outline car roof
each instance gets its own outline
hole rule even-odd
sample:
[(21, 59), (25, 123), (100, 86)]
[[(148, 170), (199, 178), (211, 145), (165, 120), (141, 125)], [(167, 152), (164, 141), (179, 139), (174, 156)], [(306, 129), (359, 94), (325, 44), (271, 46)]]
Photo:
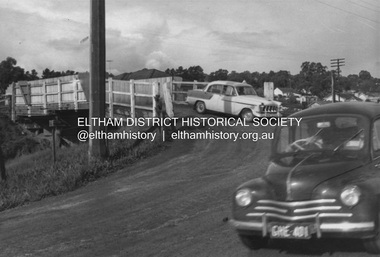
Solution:
[(326, 104), (318, 107), (311, 108), (292, 114), (291, 117), (301, 117), (325, 114), (350, 114), (366, 116), (367, 118), (371, 119), (375, 117), (380, 116), (380, 103), (362, 102), (339, 102), (335, 103)]
[(248, 85), (250, 84), (240, 82), (232, 81), (228, 81), (219, 80), (211, 82), (207, 85), (217, 84), (226, 85), (237, 86), (239, 85), (244, 86), (242, 85), (248, 86), (246, 85), (250, 86), (252, 85)]

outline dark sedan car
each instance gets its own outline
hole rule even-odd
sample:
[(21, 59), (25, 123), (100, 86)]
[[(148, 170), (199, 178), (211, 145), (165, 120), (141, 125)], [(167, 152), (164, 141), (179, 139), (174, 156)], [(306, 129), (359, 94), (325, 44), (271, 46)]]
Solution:
[(299, 125), (277, 127), (273, 143), (269, 166), (264, 176), (244, 183), (234, 192), (233, 207), (233, 219), (230, 221), (244, 244), (251, 249), (257, 249), (266, 245), (269, 238), (282, 239), (302, 239), (336, 237), (362, 239), (367, 251), (380, 254), (380, 104), (370, 103), (349, 103), (334, 103), (296, 113), (292, 117), (302, 118)]

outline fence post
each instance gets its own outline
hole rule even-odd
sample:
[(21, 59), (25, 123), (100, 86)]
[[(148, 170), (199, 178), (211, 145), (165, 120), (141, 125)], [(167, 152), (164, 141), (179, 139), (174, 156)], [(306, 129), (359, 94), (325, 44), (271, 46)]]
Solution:
[(136, 117), (135, 108), (135, 87), (134, 80), (130, 80), (130, 93), (131, 99), (130, 97), (131, 113), (131, 117), (134, 118)]
[(171, 94), (171, 98), (173, 99), (174, 102), (175, 98), (175, 83), (172, 77), (171, 82), (171, 86), (170, 84), (171, 89), (171, 93), (170, 91)]
[(31, 101), (32, 97), (31, 88), (30, 84), (26, 81), (26, 88), (25, 86), (27, 94), (25, 97), (28, 101), (28, 103), (25, 103), (29, 106), (27, 107), (28, 109), (28, 117), (31, 117), (32, 113), (32, 103)]
[(58, 108), (60, 111), (62, 103), (60, 102), (62, 101), (61, 96), (62, 96), (61, 93), (61, 82), (59, 78), (57, 81), (57, 85), (58, 93), (57, 91), (58, 101)]
[(169, 91), (168, 85), (166, 82), (163, 86), (163, 95), (165, 104), (166, 114), (171, 118), (175, 117), (174, 116), (173, 105), (171, 95)]
[(78, 80), (74, 80), (74, 93), (73, 91), (74, 95), (74, 109), (77, 110), (78, 110)]
[(15, 121), (16, 119), (16, 85), (14, 81), (11, 85), (12, 86), (12, 90), (11, 105), (11, 117), (12, 121)]
[(112, 77), (110, 77), (108, 78), (109, 92), (109, 116), (112, 118), (114, 118), (114, 114), (113, 99), (113, 82)]
[(43, 113), (46, 114), (48, 113), (47, 106), (47, 102), (46, 87), (46, 81), (44, 81), (42, 86), (43, 100), (43, 106), (44, 110)]
[(153, 104), (152, 109), (153, 113), (153, 117), (157, 117), (158, 113), (157, 112), (157, 102), (155, 97), (157, 96), (155, 95), (160, 95), (160, 92), (159, 91), (157, 82), (153, 82), (152, 85), (152, 96), (153, 100), (152, 102)]
[(193, 89), (194, 90), (198, 89), (197, 88), (197, 80), (194, 80)]

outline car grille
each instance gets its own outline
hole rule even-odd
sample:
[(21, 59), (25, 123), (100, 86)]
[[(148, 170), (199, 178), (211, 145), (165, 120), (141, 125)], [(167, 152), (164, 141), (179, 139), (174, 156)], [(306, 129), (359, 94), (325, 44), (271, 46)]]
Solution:
[(277, 106), (271, 105), (266, 105), (262, 106), (262, 112), (272, 113), (276, 113), (277, 111)]
[(268, 219), (274, 220), (293, 221), (301, 221), (311, 219), (331, 217), (340, 218), (347, 218), (352, 216), (352, 213), (341, 212), (342, 206), (334, 199), (316, 199), (318, 200), (300, 201), (288, 202), (269, 200), (259, 200), (256, 207), (254, 208), (255, 212), (251, 212), (246, 214), (247, 216), (252, 217), (262, 217), (264, 216)]

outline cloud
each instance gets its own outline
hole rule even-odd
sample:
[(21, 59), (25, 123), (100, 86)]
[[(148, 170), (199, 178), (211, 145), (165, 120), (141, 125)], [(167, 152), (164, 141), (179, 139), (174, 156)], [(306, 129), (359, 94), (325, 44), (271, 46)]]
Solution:
[[(106, 58), (113, 61), (108, 65), (114, 74), (150, 67), (162, 69), (194, 66), (199, 65), (208, 73), (220, 68), (239, 71), (249, 70), (254, 71), (287, 70), (293, 73), (298, 72), (301, 63), (305, 61), (319, 62), (328, 66), (331, 58), (347, 58), (343, 73), (351, 74), (359, 70), (368, 70), (374, 76), (380, 76), (380, 69), (375, 65), (378, 61), (379, 23), (371, 21), (377, 19), (372, 11), (342, 0), (326, 5), (319, 2), (306, 0), (280, 1), (275, 0), (255, 1), (238, 0), (234, 1), (221, 0), (209, 1), (181, 1), (133, 0), (128, 1), (114, 0), (106, 2)], [(34, 0), (24, 0), (12, 1), (0, 0), (0, 32), (3, 36), (0, 42), (0, 60), (10, 56), (16, 59), (19, 65), (26, 70), (36, 69), (38, 71), (43, 69), (87, 71), (89, 66), (89, 42), (78, 43), (89, 34), (90, 1)]]
[(249, 49), (253, 49), (257, 48), (264, 49), (271, 49), (280, 47), (279, 43), (275, 39), (276, 33), (271, 31), (255, 32), (248, 32), (250, 31), (242, 32), (235, 32), (229, 33), (223, 32), (217, 31), (219, 32), (212, 32), (211, 34), (217, 37), (220, 42), (224, 43), (226, 47), (239, 48), (246, 50)]
[(164, 53), (160, 51), (154, 51), (156, 52), (152, 52), (148, 57), (145, 66), (148, 68), (152, 68), (162, 70), (166, 70), (167, 68), (172, 66), (172, 60)]

